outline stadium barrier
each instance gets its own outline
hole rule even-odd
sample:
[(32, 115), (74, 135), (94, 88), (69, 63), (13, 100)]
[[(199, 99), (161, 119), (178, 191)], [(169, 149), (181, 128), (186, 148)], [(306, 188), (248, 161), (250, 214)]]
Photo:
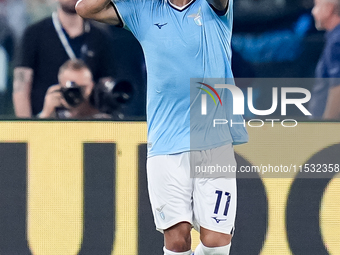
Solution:
[[(142, 122), (83, 122), (67, 121), (63, 122), (45, 121), (0, 121), (0, 254), (69, 255), (80, 254), (145, 255), (162, 254), (163, 236), (155, 230), (148, 198), (145, 169), (146, 157), (146, 124)], [(299, 178), (305, 177), (301, 171), (292, 172), (289, 176), (271, 176), (257, 172), (247, 178), (238, 178), (238, 210), (231, 254), (289, 255), (340, 254), (340, 206), (339, 202), (340, 186), (339, 175), (333, 166), (340, 163), (340, 123), (334, 122), (317, 123), (305, 122), (293, 128), (285, 128), (280, 125), (272, 127), (269, 123), (260, 128), (249, 128), (250, 140), (248, 144), (235, 147), (239, 166), (257, 166), (264, 165), (279, 166), (332, 165), (333, 169), (332, 173), (321, 178)], [(198, 234), (193, 230), (193, 249), (198, 243)]]

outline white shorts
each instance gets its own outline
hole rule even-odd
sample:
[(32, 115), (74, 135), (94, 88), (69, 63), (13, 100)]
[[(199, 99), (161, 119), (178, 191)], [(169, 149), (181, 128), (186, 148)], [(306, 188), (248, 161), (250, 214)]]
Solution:
[[(180, 222), (190, 222), (198, 232), (201, 226), (207, 229), (218, 232), (228, 234), (233, 234), (236, 211), (237, 194), (236, 185), (236, 178), (190, 178), (190, 163), (193, 164), (215, 165), (215, 161), (218, 160), (219, 164), (231, 165), (236, 168), (236, 163), (233, 148), (231, 144), (209, 150), (199, 151), (185, 152), (177, 154), (153, 156), (147, 159), (147, 167), (148, 187), (152, 210), (157, 230), (163, 231)], [(217, 158), (213, 156), (218, 154)]]

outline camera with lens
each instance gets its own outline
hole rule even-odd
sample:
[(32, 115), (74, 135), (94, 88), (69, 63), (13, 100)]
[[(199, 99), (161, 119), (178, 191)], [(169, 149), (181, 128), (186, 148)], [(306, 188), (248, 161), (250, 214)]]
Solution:
[[(101, 112), (111, 115), (114, 118), (121, 119), (125, 116), (121, 112), (121, 107), (125, 104), (131, 100), (134, 91), (132, 85), (129, 81), (123, 80), (117, 82), (110, 77), (100, 79), (98, 83), (94, 87), (90, 99), (91, 104)], [(67, 81), (66, 86), (61, 88), (62, 95), (69, 106), (74, 107), (78, 106), (85, 100), (83, 92), (83, 87), (72, 81)], [(62, 107), (56, 109), (57, 117), (60, 118), (65, 118), (68, 110)]]
[(116, 81), (110, 77), (106, 78), (101, 78), (95, 87), (93, 91), (93, 101), (96, 108), (100, 111), (114, 116), (118, 114), (122, 106), (130, 101), (133, 95), (134, 90), (132, 85), (129, 81), (123, 80)]
[(83, 91), (82, 87), (72, 81), (67, 81), (66, 84), (66, 86), (61, 88), (61, 92), (66, 102), (72, 107), (76, 107), (81, 104), (84, 100)]

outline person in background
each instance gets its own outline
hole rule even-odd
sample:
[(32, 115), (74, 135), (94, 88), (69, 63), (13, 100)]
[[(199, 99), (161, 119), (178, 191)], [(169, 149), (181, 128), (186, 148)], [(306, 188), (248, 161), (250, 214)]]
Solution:
[(8, 98), (9, 96), (9, 90), (8, 86), (10, 78), (8, 74), (9, 74), (9, 70), (13, 55), (14, 47), (15, 40), (13, 30), (9, 26), (6, 17), (0, 14), (0, 115), (4, 115), (7, 114), (9, 102)]
[(27, 12), (26, 14), (27, 5), (25, 0), (0, 0), (0, 17), (4, 17), (6, 21), (6, 22), (12, 31), (15, 38), (15, 42), (17, 42), (22, 35), (27, 25), (28, 19)]
[(246, 33), (234, 34), (232, 40), (232, 44), (235, 51), (239, 54), (247, 61), (251, 63), (262, 63), (290, 61), (295, 61), (301, 54), (303, 50), (303, 41), (312, 24), (312, 18), (310, 14), (303, 13), (291, 27), (276, 29), (263, 32), (255, 35), (250, 33)]
[(0, 44), (4, 49), (10, 62), (11, 60), (12, 62), (14, 52), (15, 38), (13, 29), (9, 26), (8, 22), (5, 16), (0, 15)]
[(326, 41), (325, 46), (316, 68), (315, 74), (317, 79), (312, 91), (311, 102), (310, 100), (309, 109), (312, 114), (312, 118), (317, 119), (340, 119), (340, 41), (340, 0), (315, 0), (314, 8), (311, 10), (315, 20), (315, 25), (318, 30), (327, 30), (325, 35)]
[[(65, 62), (60, 68), (58, 75), (59, 84), (51, 86), (47, 91), (42, 112), (37, 116), (40, 118), (54, 118), (63, 119), (70, 118), (77, 119), (110, 118), (109, 115), (102, 113), (91, 104), (90, 99), (94, 86), (94, 83), (91, 71), (82, 60), (74, 59)], [(82, 93), (74, 96), (76, 91), (80, 91)], [(67, 98), (64, 96), (70, 96)]]
[(59, 5), (57, 12), (53, 13), (52, 16), (30, 26), (26, 29), (15, 61), (13, 88), (13, 102), (16, 116), (22, 118), (30, 118), (41, 112), (44, 103), (45, 93), (51, 85), (58, 83), (57, 76), (59, 68), (63, 63), (69, 59), (82, 59), (89, 67), (93, 75), (94, 82), (97, 82), (100, 78), (110, 76), (112, 69), (110, 55), (110, 40), (104, 32), (88, 21), (84, 21), (75, 11), (76, 0), (58, 0)]
[(57, 8), (57, 1), (53, 0), (28, 0), (30, 1), (26, 1), (27, 7), (27, 12), (29, 21), (29, 25), (37, 22), (51, 15)]
[(0, 44), (0, 115), (4, 114), (5, 110), (6, 94), (7, 90), (7, 86), (8, 74), (7, 76), (8, 70), (8, 59), (6, 51)]

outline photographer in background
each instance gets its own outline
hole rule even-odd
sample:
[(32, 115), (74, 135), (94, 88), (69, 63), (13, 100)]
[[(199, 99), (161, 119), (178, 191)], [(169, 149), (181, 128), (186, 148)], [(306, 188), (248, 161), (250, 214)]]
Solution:
[(113, 72), (111, 48), (111, 41), (106, 33), (91, 22), (83, 19), (76, 13), (75, 8), (76, 0), (57, 0), (58, 4), (58, 9), (49, 17), (30, 26), (26, 29), (17, 52), (14, 71), (13, 92), (13, 102), (16, 116), (20, 118), (30, 118), (41, 112), (43, 107), (45, 94), (50, 86), (58, 82), (57, 77), (58, 71), (61, 65), (69, 59), (81, 59), (87, 64), (91, 71), (95, 82), (104, 77), (111, 76)]
[(61, 67), (60, 66), (58, 77), (59, 84), (51, 86), (47, 91), (45, 98), (42, 112), (37, 116), (40, 118), (56, 118), (61, 119), (72, 118), (76, 119), (111, 118), (111, 116), (101, 112), (91, 104), (90, 97), (93, 91), (94, 85), (92, 74), (87, 65), (82, 60), (76, 59), (66, 61)]

